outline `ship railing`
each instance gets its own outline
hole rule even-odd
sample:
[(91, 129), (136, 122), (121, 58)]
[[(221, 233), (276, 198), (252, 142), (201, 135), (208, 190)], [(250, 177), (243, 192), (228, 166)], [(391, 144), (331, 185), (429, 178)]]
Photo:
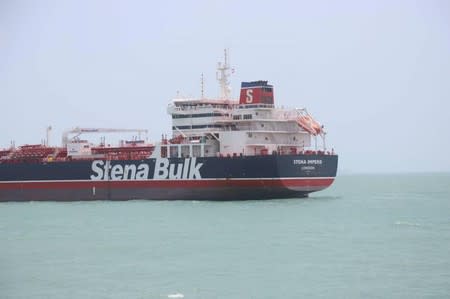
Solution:
[(299, 108), (288, 110), (281, 108), (275, 110), (275, 118), (283, 120), (291, 120), (293, 121), (298, 119), (299, 117), (309, 115), (306, 109), (304, 108)]
[(176, 111), (189, 111), (207, 109), (215, 109), (228, 110), (232, 110), (233, 108), (233, 104), (220, 104), (208, 103), (206, 104), (195, 104), (191, 105), (187, 104), (185, 105), (177, 106), (173, 104), (169, 104), (167, 108), (169, 112)]
[(260, 108), (264, 108), (273, 109), (274, 107), (274, 105), (272, 104), (239, 104), (241, 105), (237, 105), (236, 108), (241, 109), (247, 109)]
[(252, 156), (263, 156), (272, 155), (276, 156), (293, 155), (313, 155), (326, 156), (330, 156), (337, 155), (333, 151), (313, 150), (298, 150), (294, 148), (290, 148), (280, 148), (271, 152), (266, 148), (260, 148), (253, 152), (241, 153), (226, 153), (216, 152), (214, 156), (221, 158), (232, 158)]

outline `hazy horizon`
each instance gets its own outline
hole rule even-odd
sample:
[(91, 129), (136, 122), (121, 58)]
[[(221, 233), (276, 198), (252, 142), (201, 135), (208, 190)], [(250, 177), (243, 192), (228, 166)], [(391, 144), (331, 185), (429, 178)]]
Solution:
[(230, 50), (230, 61), (235, 71), (231, 78), (232, 96), (237, 99), (241, 81), (268, 80), (274, 87), (276, 105), (288, 107), (304, 107), (327, 128), (327, 145), (340, 155), (339, 174), (450, 172), (450, 157), (446, 152), (450, 145), (450, 4), (446, 1), (323, 1), (310, 3), (306, 1), (259, 1), (255, 2), (215, 1), (160, 2), (152, 1), (44, 1), (1, 1), (0, 6), (0, 102), (2, 108), (0, 148), (8, 147), (13, 139), (16, 145), (41, 143), (48, 125), (53, 127), (51, 143), (57, 145), (64, 130), (75, 127), (139, 128), (148, 129), (150, 140), (159, 140), (161, 134), (170, 134), (170, 119), (166, 112), (167, 103), (177, 94), (200, 97), (200, 75), (204, 74), (206, 96), (216, 97), (219, 89), (215, 77), (216, 63), (222, 60), (224, 47)]

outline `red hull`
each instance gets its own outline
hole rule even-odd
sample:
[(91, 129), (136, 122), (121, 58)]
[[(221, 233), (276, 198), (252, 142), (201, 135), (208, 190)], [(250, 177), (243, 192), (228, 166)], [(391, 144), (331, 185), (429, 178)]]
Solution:
[(0, 182), (0, 201), (19, 201), (42, 200), (65, 201), (94, 200), (124, 200), (139, 199), (162, 200), (235, 200), (290, 197), (303, 197), (312, 192), (324, 189), (333, 184), (334, 178), (276, 178), (272, 179), (213, 179), (191, 180), (161, 180), (105, 181), (36, 181)]

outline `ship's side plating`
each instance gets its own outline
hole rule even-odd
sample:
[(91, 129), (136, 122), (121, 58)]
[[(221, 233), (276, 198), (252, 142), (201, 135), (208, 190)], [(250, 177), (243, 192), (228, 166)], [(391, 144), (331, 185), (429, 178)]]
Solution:
[(267, 156), (254, 156), (194, 158), (165, 158), (134, 161), (107, 161), (103, 160), (68, 162), (59, 162), (43, 164), (0, 164), (0, 201), (54, 200), (59, 201), (88, 200), (115, 200), (148, 199), (165, 200), (178, 199), (201, 200), (233, 200), (271, 198), (300, 197), (327, 187), (333, 182), (336, 173), (337, 155), (269, 155)]

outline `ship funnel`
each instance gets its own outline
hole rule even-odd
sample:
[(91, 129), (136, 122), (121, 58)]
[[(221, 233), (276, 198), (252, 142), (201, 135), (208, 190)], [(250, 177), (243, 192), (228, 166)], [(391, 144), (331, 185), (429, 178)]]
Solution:
[(240, 104), (255, 104), (259, 103), (268, 104), (274, 104), (273, 86), (268, 84), (268, 81), (264, 81), (260, 80), (261, 81), (243, 82), (241, 83)]

